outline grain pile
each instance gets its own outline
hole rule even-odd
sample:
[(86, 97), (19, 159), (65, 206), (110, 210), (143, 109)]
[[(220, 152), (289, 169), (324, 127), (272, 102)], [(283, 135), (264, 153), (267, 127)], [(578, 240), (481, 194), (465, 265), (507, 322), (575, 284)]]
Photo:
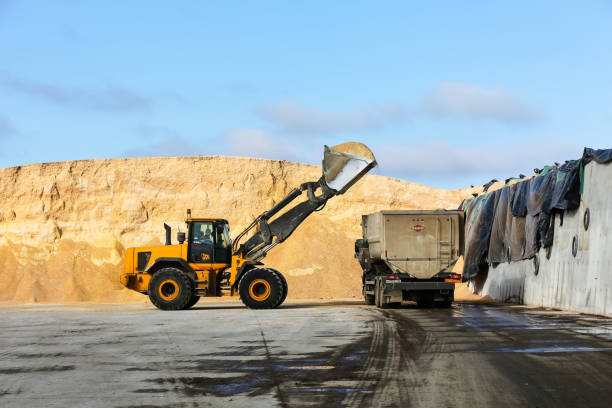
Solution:
[[(184, 231), (185, 210), (190, 207), (194, 216), (222, 217), (229, 220), (232, 232), (236, 234), (261, 212), (268, 209), (301, 183), (316, 180), (321, 176), (321, 167), (270, 160), (214, 156), (201, 157), (92, 160), (38, 164), (0, 169), (0, 301), (31, 302), (58, 302), (81, 301), (106, 302), (143, 301), (144, 296), (123, 288), (117, 280), (122, 270), (124, 250), (129, 246), (162, 245), (164, 237), (163, 221), (173, 227), (173, 241), (179, 226)], [(441, 190), (383, 176), (367, 175), (345, 194), (331, 199), (324, 210), (314, 214), (303, 223), (287, 241), (270, 252), (264, 263), (283, 272), (289, 281), (289, 298), (337, 298), (360, 297), (360, 269), (354, 257), (354, 240), (360, 236), (360, 215), (384, 209), (423, 209), (456, 208), (462, 199), (470, 196), (471, 190)]]

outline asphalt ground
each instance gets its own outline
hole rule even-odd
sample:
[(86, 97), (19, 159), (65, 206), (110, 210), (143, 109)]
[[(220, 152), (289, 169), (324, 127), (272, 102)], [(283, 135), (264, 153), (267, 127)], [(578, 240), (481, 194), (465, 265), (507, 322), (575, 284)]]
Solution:
[(612, 406), (612, 319), (535, 308), (459, 302), (450, 309), (419, 309), (414, 306), (381, 310), (355, 302), (317, 303), (289, 303), (276, 310), (248, 310), (237, 302), (200, 302), (192, 311), (164, 312), (145, 304), (49, 306), (0, 306), (0, 407), (198, 407), (202, 406), (239, 407), (299, 407), (303, 406), (396, 407), (608, 407)]

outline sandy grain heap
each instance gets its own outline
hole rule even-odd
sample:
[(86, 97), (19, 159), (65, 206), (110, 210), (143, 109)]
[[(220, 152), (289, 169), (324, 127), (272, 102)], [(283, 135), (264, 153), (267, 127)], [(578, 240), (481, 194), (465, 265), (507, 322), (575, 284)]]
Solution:
[[(118, 281), (123, 265), (124, 249), (131, 246), (162, 245), (164, 236), (163, 222), (170, 224), (175, 232), (184, 226), (185, 209), (191, 208), (194, 216), (222, 217), (229, 219), (233, 237), (260, 213), (268, 209), (301, 183), (319, 179), (321, 167), (280, 161), (215, 156), (211, 157), (155, 158), (94, 160), (39, 164), (0, 169), (0, 301), (39, 302), (91, 301), (100, 302), (143, 301), (145, 297), (122, 287)], [(470, 190), (441, 190), (382, 176), (368, 175), (344, 195), (331, 199), (325, 209), (309, 217), (287, 241), (270, 252), (264, 263), (283, 272), (289, 281), (289, 298), (341, 298), (361, 296), (361, 271), (354, 257), (354, 241), (361, 234), (360, 215), (384, 209), (421, 209), (456, 208), (463, 198), (470, 196)]]

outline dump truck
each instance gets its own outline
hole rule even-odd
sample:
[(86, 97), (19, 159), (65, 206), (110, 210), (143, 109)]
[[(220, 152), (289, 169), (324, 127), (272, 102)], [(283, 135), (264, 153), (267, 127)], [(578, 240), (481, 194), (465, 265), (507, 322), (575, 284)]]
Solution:
[[(361, 143), (349, 142), (329, 148), (325, 145), (322, 166), (322, 175), (319, 180), (302, 184), (268, 210), (263, 212), (232, 240), (227, 219), (212, 217), (193, 217), (191, 211), (187, 209), (186, 232), (177, 232), (178, 245), (171, 242), (172, 230), (165, 222), (166, 237), (164, 246), (139, 247), (127, 248), (125, 256), (124, 271), (119, 280), (125, 287), (149, 296), (153, 305), (162, 310), (180, 310), (189, 308), (196, 304), (201, 297), (238, 296), (247, 307), (255, 309), (275, 308), (282, 304), (288, 294), (288, 286), (285, 278), (278, 270), (264, 266), (261, 261), (271, 249), (285, 241), (305, 219), (314, 212), (322, 210), (328, 200), (333, 197), (344, 193), (378, 163), (369, 148)], [(307, 192), (307, 199), (282, 212), (290, 204), (303, 193)]]
[(454, 297), (455, 282), (460, 282), (461, 275), (451, 271), (463, 252), (464, 230), (464, 213), (459, 210), (406, 211), (384, 211), (362, 216), (362, 238), (355, 241), (355, 256), (358, 260), (363, 271), (362, 277), (363, 293), (365, 303), (379, 307), (397, 306), (403, 301), (416, 301), (419, 307), (429, 307), (436, 305), (443, 307), (451, 307)]

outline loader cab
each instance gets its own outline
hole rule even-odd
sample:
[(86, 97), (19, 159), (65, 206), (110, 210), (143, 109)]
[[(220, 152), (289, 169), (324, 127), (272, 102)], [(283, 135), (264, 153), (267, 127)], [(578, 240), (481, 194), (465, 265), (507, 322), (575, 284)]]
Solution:
[(231, 242), (229, 236), (229, 226), (227, 221), (222, 219), (188, 219), (186, 222), (188, 226), (188, 262), (200, 264), (230, 264), (232, 252), (231, 247)]

